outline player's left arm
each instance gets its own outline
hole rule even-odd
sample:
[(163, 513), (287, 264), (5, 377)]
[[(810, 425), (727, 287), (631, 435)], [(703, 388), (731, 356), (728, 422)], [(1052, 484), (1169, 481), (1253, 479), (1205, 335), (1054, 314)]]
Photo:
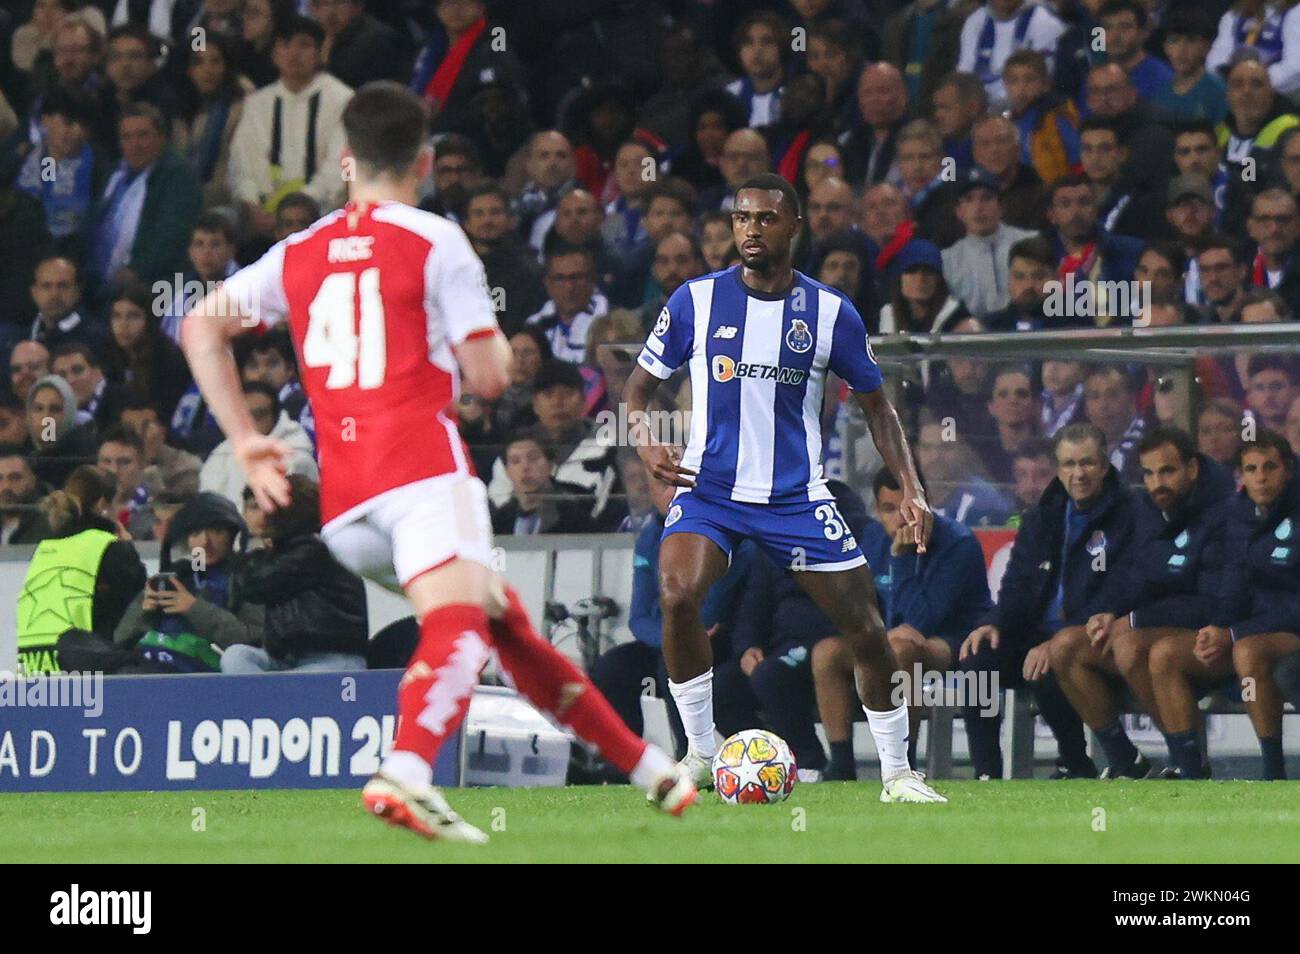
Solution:
[(872, 437), (885, 465), (898, 480), (904, 495), (901, 511), (908, 525), (913, 528), (915, 541), (919, 552), (925, 552), (931, 533), (933, 520), (908, 442), (896, 410), (883, 391), (883, 377), (872, 352), (863, 320), (849, 300), (841, 297), (841, 306), (834, 329), (829, 363), (830, 369), (847, 382), (857, 403), (865, 415)]
[(452, 226), (426, 260), (426, 293), (441, 312), (467, 390), (485, 401), (495, 401), (509, 387), (512, 352), (498, 325), (488, 289), (484, 267), (460, 227)]

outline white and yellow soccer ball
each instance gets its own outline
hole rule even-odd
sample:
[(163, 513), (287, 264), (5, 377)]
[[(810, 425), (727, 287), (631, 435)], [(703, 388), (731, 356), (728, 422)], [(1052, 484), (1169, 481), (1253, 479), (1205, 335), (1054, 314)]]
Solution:
[(797, 781), (797, 765), (787, 743), (774, 733), (759, 729), (748, 729), (735, 734), (725, 741), (714, 758), (712, 768), (715, 790), (721, 799), (728, 804), (768, 804), (782, 801), (790, 795)]

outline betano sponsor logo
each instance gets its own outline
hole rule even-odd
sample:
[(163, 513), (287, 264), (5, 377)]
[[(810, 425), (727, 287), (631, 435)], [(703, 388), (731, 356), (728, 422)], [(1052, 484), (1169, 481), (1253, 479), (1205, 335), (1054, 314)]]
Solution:
[(717, 355), (711, 361), (713, 380), (723, 383), (739, 378), (748, 378), (762, 380), (775, 380), (780, 384), (798, 385), (802, 383), (806, 375), (806, 370), (751, 362), (737, 361), (725, 355)]

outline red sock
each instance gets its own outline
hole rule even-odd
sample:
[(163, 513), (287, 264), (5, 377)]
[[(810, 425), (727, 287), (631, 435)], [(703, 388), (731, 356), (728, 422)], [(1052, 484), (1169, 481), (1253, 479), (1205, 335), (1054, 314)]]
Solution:
[(446, 605), (431, 611), (422, 621), (420, 641), (398, 689), (399, 723), (393, 749), (415, 754), (432, 766), (445, 739), (455, 733), (464, 717), (489, 651), (488, 619), (481, 608), (469, 605)]
[(631, 774), (648, 745), (624, 724), (600, 692), (582, 672), (536, 632), (516, 591), (508, 587), (509, 608), (502, 620), (491, 620), (490, 627), (503, 674), (535, 705), (572, 729), (580, 738), (596, 747), (604, 758), (624, 774)]

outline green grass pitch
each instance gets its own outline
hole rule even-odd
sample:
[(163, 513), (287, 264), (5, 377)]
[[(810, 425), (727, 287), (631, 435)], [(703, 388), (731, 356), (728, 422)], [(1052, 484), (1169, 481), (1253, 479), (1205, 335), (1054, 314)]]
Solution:
[(1300, 854), (1300, 782), (941, 782), (936, 786), (952, 798), (948, 805), (881, 805), (875, 782), (801, 785), (785, 804), (729, 807), (709, 793), (680, 821), (652, 813), (639, 793), (628, 787), (578, 787), (542, 790), (474, 789), (447, 792), (453, 807), (492, 835), (485, 848), (431, 843), (365, 816), (356, 791), (101, 793), (0, 795), (0, 857), (11, 862), (792, 862), (1293, 862)]

